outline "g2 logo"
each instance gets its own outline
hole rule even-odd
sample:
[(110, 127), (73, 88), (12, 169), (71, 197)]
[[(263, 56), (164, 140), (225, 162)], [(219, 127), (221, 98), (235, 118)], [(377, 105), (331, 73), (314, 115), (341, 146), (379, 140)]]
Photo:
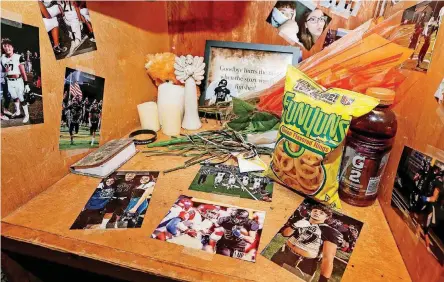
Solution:
[(352, 162), (353, 167), (350, 173), (349, 180), (356, 183), (359, 183), (360, 181), (359, 182), (362, 172), (363, 167), (364, 169), (365, 157), (357, 155), (353, 157)]

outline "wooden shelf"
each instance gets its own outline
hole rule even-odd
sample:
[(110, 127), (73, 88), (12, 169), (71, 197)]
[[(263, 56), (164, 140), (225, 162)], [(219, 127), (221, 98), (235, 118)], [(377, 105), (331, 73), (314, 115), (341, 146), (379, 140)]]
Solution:
[[(296, 281), (296, 277), (258, 254), (256, 264), (217, 255), (212, 255), (173, 244), (151, 239), (150, 235), (172, 205), (179, 195), (183, 194), (234, 205), (266, 211), (266, 216), (259, 251), (263, 249), (304, 198), (278, 184), (274, 186), (273, 203), (268, 203), (215, 195), (187, 190), (200, 166), (190, 168), (164, 175), (160, 175), (142, 227), (137, 229), (111, 230), (70, 230), (70, 227), (99, 183), (100, 179), (70, 174), (6, 217), (2, 219), (2, 237), (13, 243), (15, 251), (30, 244), (67, 256), (83, 257), (99, 263), (106, 263), (121, 267), (123, 271), (129, 269), (175, 279), (201, 281)], [(367, 208), (358, 208), (344, 204), (343, 212), (365, 223), (342, 281), (411, 281), (405, 266), (380, 206), (378, 202)], [(155, 157), (147, 158), (140, 152), (119, 170), (163, 170), (182, 163), (183, 159), (179, 157)], [(91, 270), (91, 264), (82, 266), (68, 259), (64, 263)], [(32, 255), (45, 259), (52, 260), (45, 252), (36, 252)], [(215, 122), (204, 126), (205, 129), (216, 128)], [(143, 146), (138, 147), (143, 151)]]

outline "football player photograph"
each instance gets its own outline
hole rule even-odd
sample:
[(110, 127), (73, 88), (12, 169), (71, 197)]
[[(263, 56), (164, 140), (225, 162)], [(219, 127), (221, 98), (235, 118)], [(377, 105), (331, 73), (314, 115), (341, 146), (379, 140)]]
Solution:
[(63, 1), (39, 0), (39, 5), (45, 27), (51, 42), (55, 56), (57, 60), (97, 50), (96, 43), (89, 13), (89, 11), (86, 5), (86, 1)]
[(219, 218), (217, 224), (223, 228), (224, 232), (221, 238), (216, 245), (216, 253), (226, 256), (238, 258), (243, 258), (246, 254), (245, 249), (246, 251), (247, 244), (252, 244), (256, 239), (257, 232), (259, 229), (259, 224), (254, 220), (249, 218), (250, 215), (248, 211), (244, 209), (233, 209), (229, 216)]
[(444, 161), (415, 150), (408, 147), (404, 147), (395, 178), (392, 196), (391, 205), (394, 210), (402, 219), (424, 247), (439, 263), (444, 264), (444, 249), (443, 245), (444, 241), (444, 185), (443, 181), (444, 175)]
[(289, 238), (285, 245), (274, 255), (272, 256), (271, 260), (282, 267), (288, 266), (295, 269), (296, 275), (306, 281), (310, 282), (317, 268), (318, 262), (318, 258), (321, 257), (320, 272), (319, 282), (326, 282), (331, 276), (333, 268), (333, 263), (337, 248), (342, 245), (343, 237), (339, 231), (326, 224), (325, 221), (331, 217), (332, 213), (326, 206), (318, 205), (311, 208), (310, 217), (308, 220), (304, 218), (300, 219), (296, 217), (290, 220), (288, 226), (283, 229), (281, 233), (285, 237)]
[(89, 120), (90, 134), (92, 137), (91, 142), (91, 146), (95, 145), (94, 144), (96, 133), (100, 121), (101, 113), (100, 109), (99, 108), (98, 103), (93, 103), (89, 112)]
[(219, 85), (215, 88), (215, 92), (214, 95), (215, 99), (214, 103), (218, 104), (217, 103), (229, 101), (231, 100), (230, 91), (227, 87), (227, 85), (228, 83), (226, 79), (222, 79), (218, 84)]
[(211, 254), (217, 254), (247, 261), (254, 262), (256, 258), (257, 247), (260, 241), (265, 213), (261, 211), (254, 211), (232, 206), (226, 207), (219, 203), (202, 200), (181, 195), (157, 227), (151, 236), (152, 238), (204, 251)]
[(85, 148), (94, 148), (99, 147), (100, 139), (100, 125), (103, 114), (100, 106), (97, 101), (102, 100), (104, 93), (104, 78), (80, 71), (74, 69), (66, 68), (66, 72), (64, 82), (64, 90), (62, 102), (62, 111), (60, 129), (59, 150), (67, 150)]
[(82, 117), (82, 108), (80, 104), (79, 99), (73, 98), (70, 104), (69, 103), (67, 109), (70, 113), (68, 118), (70, 141), (71, 139), (71, 145), (74, 145), (74, 133), (77, 134), (79, 133), (79, 130)]
[(317, 281), (322, 282), (331, 281), (339, 281), (344, 273), (364, 223), (344, 215), (336, 211), (311, 199), (306, 199), (297, 209), (262, 252), (263, 256), (305, 281)]
[(39, 36), (37, 27), (21, 24), (2, 18), (1, 23), (2, 36), (1, 41), (1, 59), (0, 59), (2, 78), (2, 101), (1, 128), (16, 126), (43, 123), (43, 108), (41, 82), (40, 58), (34, 60), (33, 53), (39, 51)]

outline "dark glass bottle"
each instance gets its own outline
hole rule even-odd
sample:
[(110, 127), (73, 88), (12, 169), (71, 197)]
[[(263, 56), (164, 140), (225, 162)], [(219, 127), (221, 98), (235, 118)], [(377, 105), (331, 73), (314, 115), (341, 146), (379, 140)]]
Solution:
[(397, 122), (396, 117), (390, 107), (394, 100), (395, 93), (391, 90), (383, 88), (369, 88), (366, 92), (367, 95), (380, 99), (380, 104), (368, 114), (352, 120), (346, 141), (339, 178), (339, 193), (341, 200), (356, 206), (368, 206), (373, 204), (377, 197), (378, 188), (387, 163), (397, 129)]

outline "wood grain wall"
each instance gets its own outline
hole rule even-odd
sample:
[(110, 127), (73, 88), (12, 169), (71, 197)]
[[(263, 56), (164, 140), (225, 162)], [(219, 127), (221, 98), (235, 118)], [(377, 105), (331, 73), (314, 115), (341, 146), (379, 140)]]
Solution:
[[(206, 40), (217, 40), (269, 44), (288, 45), (286, 41), (278, 35), (277, 29), (271, 26), (266, 20), (276, 1), (222, 1), (168, 1), (168, 28), (170, 39), (171, 51), (181, 55), (190, 53), (194, 55), (198, 55), (203, 56), (205, 47)], [(348, 20), (334, 16), (328, 28), (335, 29), (340, 28), (353, 29), (372, 17), (376, 6), (376, 1), (367, 1), (362, 4), (359, 15)], [(304, 49), (303, 56), (305, 58), (321, 50), (326, 33), (325, 31), (319, 41), (309, 52)], [(331, 15), (328, 9), (322, 8), (327, 14)]]
[[(404, 146), (408, 146), (417, 150), (434, 156), (438, 155), (440, 150), (444, 150), (444, 120), (441, 120), (436, 111), (440, 107), (433, 96), (444, 76), (444, 29), (441, 25), (436, 41), (431, 64), (427, 74), (416, 72), (412, 72), (406, 81), (396, 93), (405, 97), (394, 108), (398, 118), (398, 131), (393, 150), (391, 154), (382, 184), (382, 190), (379, 199), (385, 215), (413, 281), (417, 282), (444, 281), (444, 269), (426, 249), (423, 243), (415, 237), (397, 213), (390, 206), (394, 180), (397, 168)], [(400, 10), (413, 6), (416, 2), (411, 1), (400, 3), (387, 9), (387, 15), (391, 15)]]
[[(399, 129), (393, 151), (388, 164), (380, 196), (380, 201), (395, 238), (412, 278), (414, 282), (443, 281), (444, 274), (442, 266), (429, 254), (423, 244), (411, 234), (406, 225), (392, 209), (390, 204), (394, 178), (403, 147), (406, 145), (420, 151), (427, 152), (434, 148), (444, 150), (444, 125), (436, 113), (438, 105), (433, 96), (440, 82), (444, 77), (444, 28), (441, 28), (436, 44), (431, 66), (427, 74), (419, 73), (413, 73), (397, 92), (405, 98), (394, 108), (398, 117)], [(179, 54), (204, 55), (205, 40), (238, 41), (256, 43), (288, 45), (278, 34), (275, 29), (265, 21), (275, 2), (191, 2), (173, 1), (168, 3), (168, 26), (171, 50)], [(377, 5), (377, 1), (365, 1), (361, 7), (358, 17), (352, 17), (348, 20), (334, 16), (329, 28), (335, 29), (339, 27), (353, 29), (372, 17)], [(402, 2), (394, 6), (388, 1), (385, 16), (389, 16), (400, 10), (413, 6), (415, 2)], [(305, 58), (319, 51), (321, 46), (317, 44), (311, 52), (303, 51), (303, 57)]]
[(2, 1), (3, 18), (10, 12), (18, 14), (23, 23), (39, 27), (43, 90), (44, 118), (43, 124), (6, 128), (1, 130), (1, 213), (5, 216), (59, 180), (68, 173), (68, 167), (87, 153), (80, 151), (59, 151), (58, 146), (65, 67), (83, 70), (105, 78), (104, 105), (100, 143), (123, 136), (139, 124), (136, 105), (145, 101), (153, 100), (156, 89), (144, 71), (145, 57), (147, 53), (167, 51), (169, 44), (167, 31), (166, 2), (88, 2), (98, 47), (97, 51), (62, 60), (56, 62), (41, 16), (37, 1)]

